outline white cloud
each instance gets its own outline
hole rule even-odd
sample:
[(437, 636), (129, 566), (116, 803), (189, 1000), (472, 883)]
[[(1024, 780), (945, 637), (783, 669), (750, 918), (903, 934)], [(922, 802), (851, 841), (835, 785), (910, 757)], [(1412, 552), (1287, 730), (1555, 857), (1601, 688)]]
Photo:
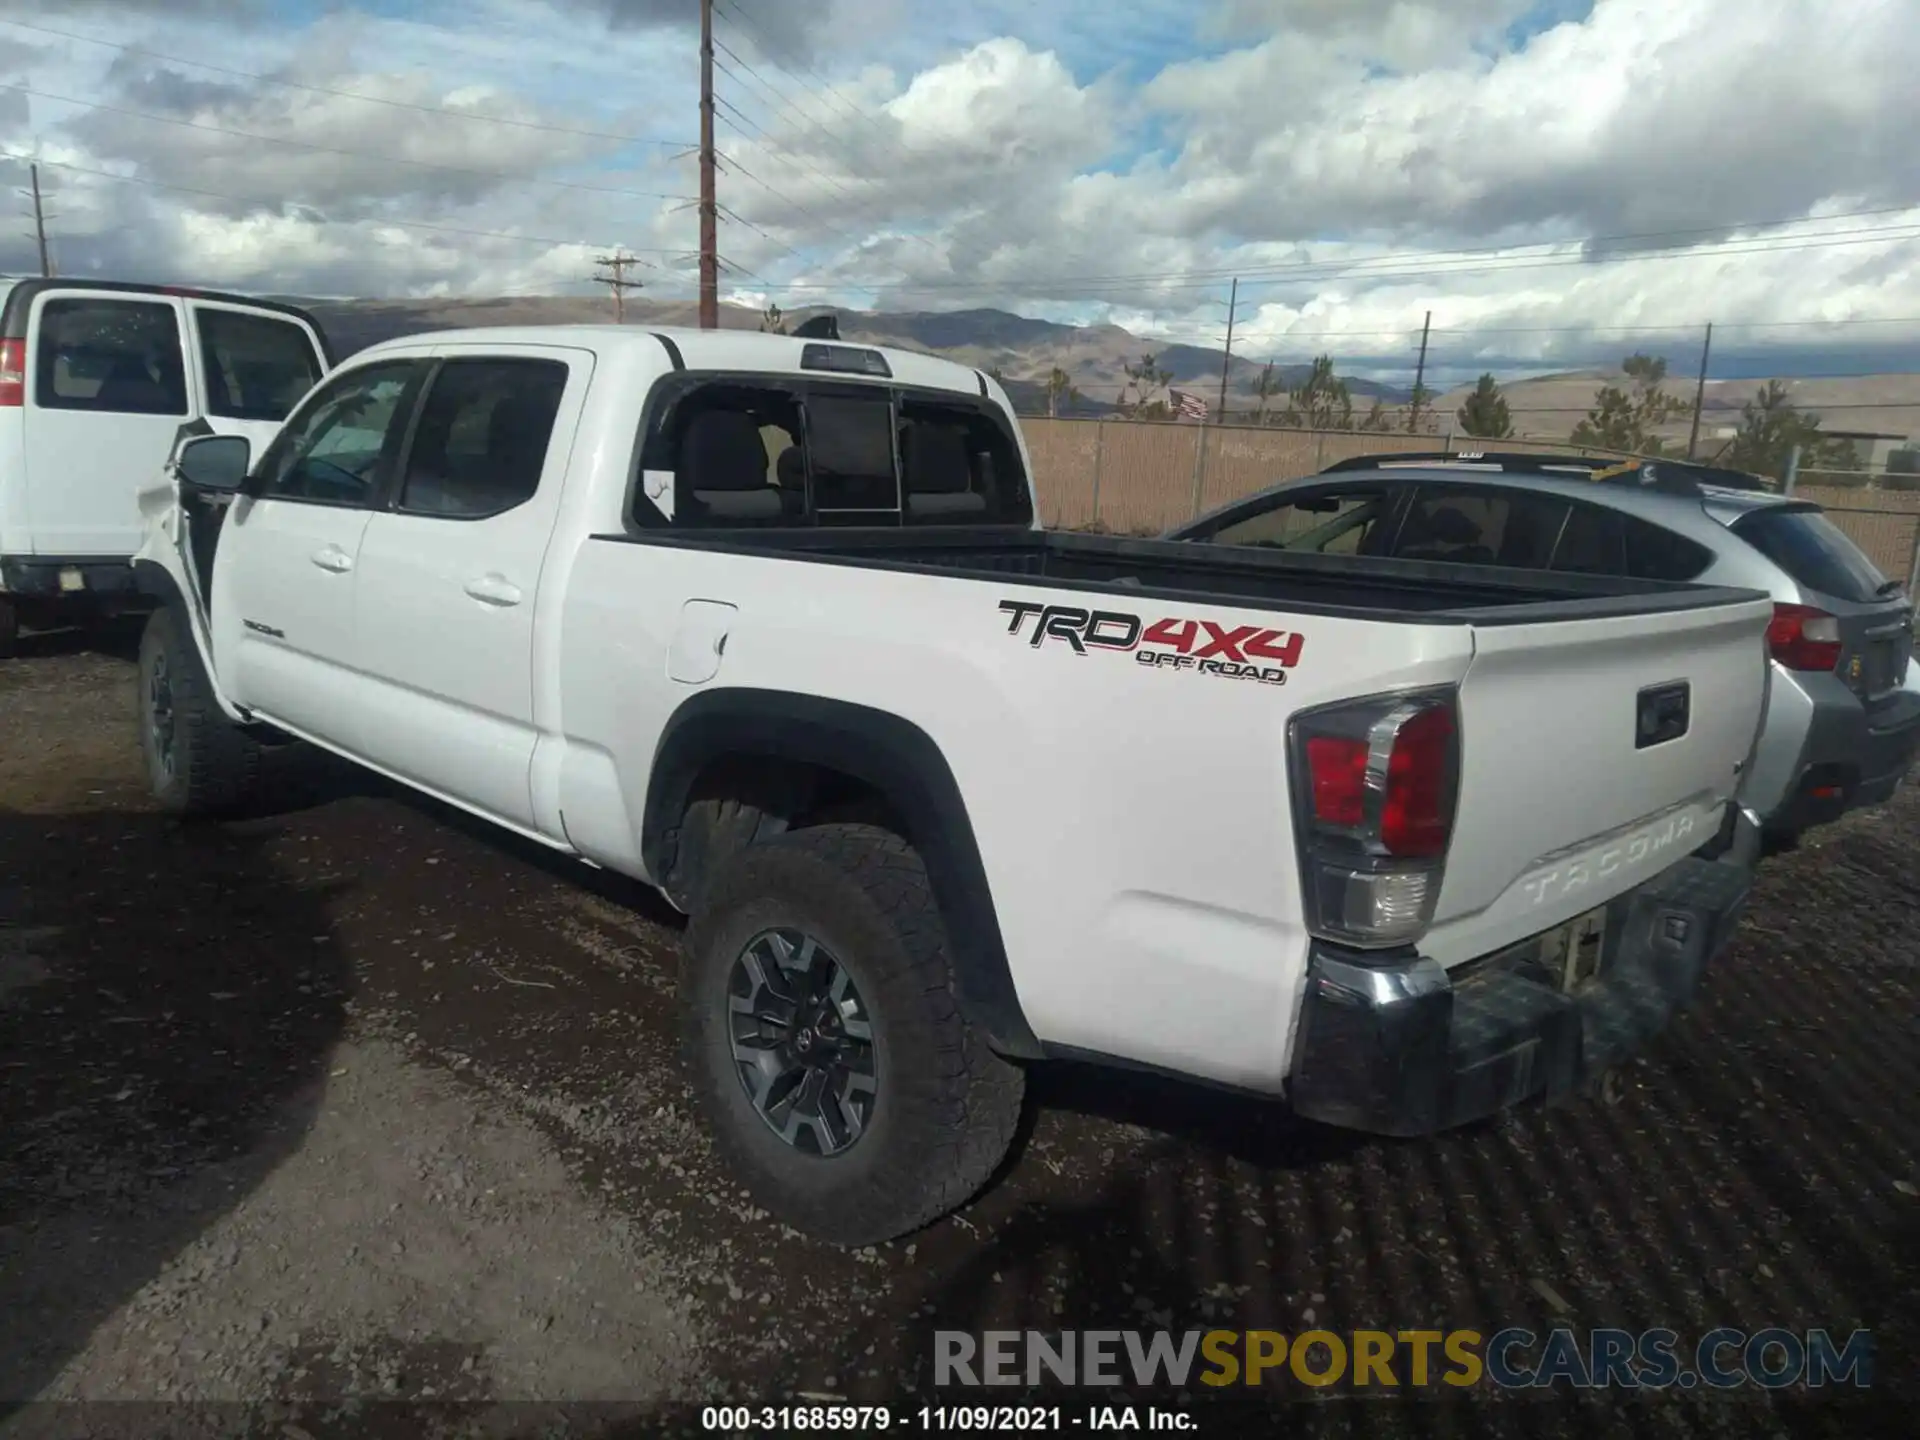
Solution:
[[(793, 308), (818, 299), (941, 307), (994, 304), (1070, 320), (1120, 317), (1186, 340), (1218, 335), (1227, 277), (1246, 274), (1242, 333), (1253, 348), (1403, 351), (1430, 309), (1451, 353), (1560, 357), (1605, 337), (1522, 335), (1535, 329), (1920, 315), (1919, 33), (1912, 0), (1771, 0), (1596, 0), (1588, 13), (1515, 43), (1509, 27), (1539, 15), (1525, 0), (1217, 0), (1196, 30), (1192, 6), (1142, 3), (1117, 22), (1090, 0), (1030, 6), (1002, 0), (730, 0), (722, 9), (723, 252), (756, 296)], [(0, 104), (4, 148), (132, 177), (145, 187), (60, 170), (65, 252), (214, 282), (375, 292), (574, 284), (591, 247), (615, 243), (666, 253), (693, 244), (693, 210), (615, 190), (691, 193), (693, 167), (668, 149), (564, 132), (682, 140), (694, 129), (689, 8), (654, 0), (431, 0), (404, 18), (342, 11), (296, 34), (247, 4), (71, 0), (33, 11), (41, 22), (306, 84), (404, 102), (386, 106), (115, 54), (0, 25), (0, 78), (119, 107), (317, 147), (309, 149), (33, 100), (30, 121)], [(1780, 248), (1778, 240), (1675, 257), (1658, 248), (1736, 238), (1738, 223), (1904, 207), (1906, 213), (1829, 225), (1906, 227), (1848, 247)], [(1498, 262), (1485, 249), (1545, 241), (1573, 248)], [(519, 128), (455, 119), (434, 107), (519, 119)], [(241, 203), (157, 188), (169, 185), (279, 203)], [(22, 264), (21, 242), (2, 240), (0, 266)], [(685, 293), (684, 272), (661, 270), (663, 288)]]

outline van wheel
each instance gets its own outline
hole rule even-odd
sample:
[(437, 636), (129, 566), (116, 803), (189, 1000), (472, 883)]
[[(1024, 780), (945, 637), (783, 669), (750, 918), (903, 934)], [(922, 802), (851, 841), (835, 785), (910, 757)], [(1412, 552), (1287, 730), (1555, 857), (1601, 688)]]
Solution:
[(985, 1184), (1010, 1148), (1024, 1093), (1024, 1071), (996, 1054), (962, 1016), (954, 996), (947, 941), (922, 860), (903, 839), (870, 825), (829, 824), (786, 833), (740, 850), (706, 888), (688, 931), (681, 982), (690, 1072), (721, 1151), (761, 1206), (796, 1228), (834, 1244), (872, 1244), (912, 1231), (965, 1203)]
[(262, 747), (228, 719), (215, 700), (199, 652), (171, 609), (162, 608), (149, 615), (140, 643), (138, 726), (151, 789), (164, 810), (182, 816), (208, 816), (236, 812), (256, 794), (264, 755)]
[(19, 631), (19, 622), (17, 610), (12, 601), (0, 594), (0, 659), (10, 658), (15, 655)]

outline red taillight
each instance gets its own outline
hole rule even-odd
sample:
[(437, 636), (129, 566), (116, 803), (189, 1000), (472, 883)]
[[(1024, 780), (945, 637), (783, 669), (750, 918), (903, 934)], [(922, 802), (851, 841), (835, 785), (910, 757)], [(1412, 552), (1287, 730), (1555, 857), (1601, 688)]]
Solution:
[(26, 343), (24, 339), (0, 339), (0, 408), (17, 408), (24, 405), (26, 357)]
[(1364, 821), (1365, 783), (1369, 746), (1367, 740), (1333, 736), (1312, 736), (1306, 740), (1306, 754), (1312, 783), (1312, 807), (1315, 820), (1323, 824), (1345, 828), (1358, 828)]
[(1423, 933), (1433, 914), (1451, 829), (1459, 750), (1453, 696), (1385, 696), (1307, 713), (1295, 720), (1294, 779), (1298, 835), (1310, 931), (1338, 943), (1372, 947), (1407, 943)]
[(1767, 633), (1767, 644), (1771, 657), (1787, 669), (1805, 672), (1832, 672), (1838, 664), (1843, 652), (1837, 620), (1831, 615), (1814, 607), (1776, 602)]
[(1381, 815), (1380, 840), (1390, 854), (1407, 857), (1433, 857), (1445, 853), (1451, 821), (1450, 799), (1454, 727), (1451, 709), (1433, 704), (1400, 725), (1389, 757)]

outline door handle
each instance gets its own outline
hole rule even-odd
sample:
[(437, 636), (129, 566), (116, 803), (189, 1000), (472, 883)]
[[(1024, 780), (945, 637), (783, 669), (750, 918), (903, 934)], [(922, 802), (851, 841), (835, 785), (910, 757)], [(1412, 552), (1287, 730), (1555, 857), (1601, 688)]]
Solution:
[(338, 546), (330, 544), (311, 555), (312, 563), (318, 567), (333, 573), (345, 573), (353, 568), (353, 558)]
[(498, 607), (510, 607), (520, 604), (523, 597), (521, 590), (497, 574), (488, 575), (468, 581), (464, 587), (465, 593), (472, 598), (485, 604)]

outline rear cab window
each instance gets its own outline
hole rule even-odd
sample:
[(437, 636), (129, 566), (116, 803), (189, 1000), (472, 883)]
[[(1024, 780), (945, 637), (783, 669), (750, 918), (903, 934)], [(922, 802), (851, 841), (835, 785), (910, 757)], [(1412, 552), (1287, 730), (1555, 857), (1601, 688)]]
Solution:
[(57, 295), (41, 301), (34, 344), (34, 403), (37, 408), (98, 413), (182, 416), (188, 414), (187, 389), (177, 307), (169, 301)]
[(963, 396), (896, 386), (691, 374), (663, 381), (648, 404), (631, 516), (642, 527), (1031, 525), (1034, 513), (1018, 446), (1005, 420), (992, 405)]
[(1779, 506), (1753, 511), (1733, 524), (1732, 532), (1752, 545), (1803, 587), (1847, 602), (1866, 603), (1886, 597), (1895, 586), (1859, 548), (1817, 507)]
[(297, 323), (262, 313), (196, 304), (195, 321), (200, 348), (207, 414), (220, 418), (280, 422), (318, 382), (325, 368), (307, 331)]

